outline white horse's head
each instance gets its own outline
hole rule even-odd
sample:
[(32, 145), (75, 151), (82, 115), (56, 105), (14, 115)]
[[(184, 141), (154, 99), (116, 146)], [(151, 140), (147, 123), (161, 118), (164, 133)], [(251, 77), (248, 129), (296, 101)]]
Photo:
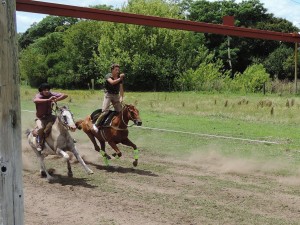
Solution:
[(73, 133), (76, 129), (76, 126), (73, 117), (73, 115), (66, 105), (62, 107), (57, 107), (57, 116), (60, 121), (67, 129), (72, 131)]

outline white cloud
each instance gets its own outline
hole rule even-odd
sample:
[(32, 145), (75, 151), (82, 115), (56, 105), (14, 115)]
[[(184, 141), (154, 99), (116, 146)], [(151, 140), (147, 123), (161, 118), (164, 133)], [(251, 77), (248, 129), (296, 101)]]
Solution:
[(273, 13), (276, 17), (280, 17), (286, 19), (291, 22), (296, 26), (300, 27), (300, 13), (299, 15), (300, 9), (300, 0), (286, 0), (276, 1), (276, 4), (275, 1), (267, 0), (261, 0), (262, 4), (263, 3), (270, 13)]
[[(277, 17), (286, 19), (291, 22), (296, 26), (300, 27), (300, 0), (282, 0), (278, 1), (272, 0), (260, 0), (261, 3), (263, 3), (265, 8), (267, 8), (268, 12), (273, 14)], [(39, 0), (41, 1), (62, 4), (69, 5), (82, 6), (86, 7), (91, 5), (95, 5), (102, 4), (111, 5), (115, 7), (121, 7), (122, 5), (127, 3), (127, 0)], [(18, 32), (25, 32), (34, 22), (38, 22), (42, 20), (46, 15), (38, 14), (21, 12), (17, 12), (17, 28)], [(240, 2), (243, 0), (236, 0), (236, 2)], [(214, 1), (216, 0), (209, 0)]]
[[(260, 1), (268, 11), (268, 13), (270, 13), (274, 14), (274, 16), (279, 18), (283, 18), (291, 22), (296, 26), (300, 28), (300, 13), (299, 15), (300, 9), (300, 0), (282, 0), (278, 1), (272, 0), (260, 0)], [(242, 0), (236, 0), (239, 4)]]
[(34, 22), (38, 22), (42, 20), (45, 16), (44, 14), (37, 14), (22, 12), (17, 12), (17, 31), (20, 32), (25, 32)]

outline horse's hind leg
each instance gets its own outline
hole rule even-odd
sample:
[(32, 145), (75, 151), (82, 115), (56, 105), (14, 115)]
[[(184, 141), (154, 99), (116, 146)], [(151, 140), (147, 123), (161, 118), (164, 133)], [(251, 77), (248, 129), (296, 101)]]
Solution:
[(106, 153), (105, 148), (105, 141), (102, 141), (98, 139), (100, 143), (101, 147), (100, 154), (102, 155), (104, 163), (106, 166), (109, 166), (109, 160), (112, 158)]
[(35, 153), (39, 161), (40, 165), (40, 173), (41, 177), (46, 177), (48, 181), (49, 182), (54, 179), (49, 173), (46, 168), (44, 161), (44, 158), (39, 150), (38, 152), (35, 146), (36, 146), (36, 141), (35, 136), (34, 138), (31, 132), (28, 136), (28, 140), (31, 147)]
[(137, 148), (137, 146), (133, 143), (127, 138), (128, 139), (123, 140), (121, 143), (128, 146), (132, 147), (133, 149), (134, 158), (133, 165), (135, 168), (138, 165), (139, 151)]
[(121, 157), (122, 155), (122, 154), (117, 146), (115, 142), (110, 141), (110, 142), (107, 143), (117, 152), (112, 154), (114, 157)]
[(33, 149), (36, 154), (38, 159), (39, 159), (40, 165), (40, 173), (41, 177), (45, 177), (45, 175), (48, 181), (49, 182), (54, 179), (49, 173), (46, 168), (44, 161), (44, 157), (40, 154), (42, 153), (40, 152), (35, 149)]

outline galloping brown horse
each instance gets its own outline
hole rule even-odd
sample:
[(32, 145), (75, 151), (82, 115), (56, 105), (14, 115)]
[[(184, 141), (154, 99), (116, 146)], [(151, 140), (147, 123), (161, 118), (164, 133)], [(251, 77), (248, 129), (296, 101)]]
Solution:
[[(134, 155), (134, 159), (133, 164), (136, 167), (138, 164), (138, 160), (139, 152), (136, 145), (129, 140), (128, 137), (129, 132), (128, 129), (128, 124), (129, 120), (133, 121), (135, 125), (140, 126), (143, 124), (140, 118), (139, 113), (135, 106), (131, 105), (124, 104), (122, 110), (114, 116), (113, 116), (111, 121), (109, 125), (105, 125), (97, 132), (93, 130), (93, 122), (97, 116), (93, 114), (87, 116), (85, 120), (80, 120), (76, 122), (77, 129), (82, 129), (88, 136), (92, 142), (96, 151), (100, 152), (103, 157), (105, 164), (108, 165), (108, 160), (112, 158), (105, 152), (105, 141), (117, 152), (111, 155), (115, 157), (121, 157), (122, 154), (117, 145), (117, 144), (121, 143), (125, 145), (129, 146), (133, 148)], [(101, 144), (101, 150), (96, 141), (96, 137)]]

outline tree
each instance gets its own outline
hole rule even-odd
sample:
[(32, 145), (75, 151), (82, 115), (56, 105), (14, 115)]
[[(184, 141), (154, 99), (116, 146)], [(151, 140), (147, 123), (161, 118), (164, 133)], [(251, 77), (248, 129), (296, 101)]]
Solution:
[[(20, 65), (21, 77), (26, 79), (27, 78), (31, 86), (35, 87), (39, 86), (43, 82), (48, 82), (48, 78), (49, 74), (53, 74), (53, 70), (49, 70), (55, 63), (54, 61), (64, 62), (63, 58), (59, 56), (59, 52), (63, 47), (63, 34), (59, 32), (55, 32), (50, 34), (45, 37), (38, 39), (26, 49), (21, 52)], [(60, 71), (55, 73), (61, 73), (61, 69)]]
[(66, 60), (70, 65), (68, 74), (69, 80), (68, 86), (79, 88), (86, 88), (92, 79), (98, 80), (100, 74), (99, 67), (96, 62), (95, 56), (97, 53), (99, 40), (102, 34), (102, 23), (97, 21), (81, 21), (70, 28), (64, 35), (64, 44), (65, 46), (64, 51), (66, 56)]
[[(191, 3), (189, 6), (190, 15), (187, 17), (191, 20), (211, 23), (222, 24), (222, 17), (226, 15), (234, 16), (235, 20), (235, 25), (241, 27), (269, 30), (283, 32), (288, 32), (288, 33), (297, 31), (298, 29), (289, 22), (283, 19), (275, 18), (273, 14), (269, 14), (263, 4), (258, 0), (251, 0), (243, 1), (237, 4), (234, 0), (210, 2), (206, 0), (200, 0)], [(281, 45), (280, 43), (275, 41), (270, 41), (246, 38), (232, 37), (230, 43), (233, 74), (236, 72), (243, 72), (247, 67), (255, 62), (262, 63), (268, 55)], [(227, 37), (211, 34), (205, 34), (206, 40), (206, 45), (211, 51), (215, 51), (217, 57), (222, 59), (224, 64), (227, 69), (231, 69), (228, 60), (228, 54), (226, 54), (227, 46)]]
[[(190, 32), (133, 25), (109, 23), (103, 23), (103, 32), (100, 38), (98, 49), (97, 61), (102, 75), (106, 74), (111, 63), (116, 62), (121, 64), (121, 67), (127, 75), (125, 80), (127, 89), (148, 91), (149, 90), (167, 90), (172, 90), (174, 78), (178, 76), (188, 68), (199, 65), (195, 61), (198, 54), (197, 50), (203, 43), (203, 35)], [(149, 15), (173, 18), (182, 18), (178, 6), (162, 0), (131, 0), (122, 10), (126, 12)]]
[(275, 49), (266, 59), (264, 62), (264, 65), (268, 73), (272, 74), (272, 78), (284, 79), (287, 78), (292, 79), (294, 78), (293, 69), (293, 58), (291, 61), (289, 57), (293, 57), (293, 52), (294, 52), (292, 48), (286, 46), (286, 45), (282, 44), (279, 48)]
[(38, 23), (33, 23), (30, 28), (26, 30), (24, 34), (22, 34), (18, 41), (21, 48), (22, 49), (26, 48), (28, 46), (38, 39), (38, 38), (45, 37), (46, 35), (56, 31), (64, 31), (66, 30), (74, 24), (78, 22), (77, 18), (64, 17), (54, 16), (48, 16)]

